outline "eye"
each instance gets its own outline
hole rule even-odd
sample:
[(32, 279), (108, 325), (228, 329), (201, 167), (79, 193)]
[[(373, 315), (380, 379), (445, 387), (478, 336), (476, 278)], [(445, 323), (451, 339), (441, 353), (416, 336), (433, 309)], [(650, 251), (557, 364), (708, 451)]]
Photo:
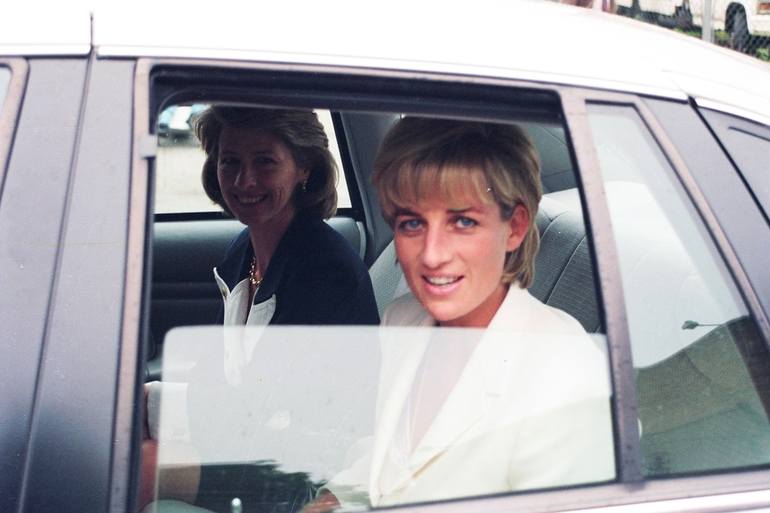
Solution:
[(276, 163), (275, 159), (271, 157), (267, 156), (260, 156), (262, 157), (258, 157), (255, 161), (257, 165), (271, 165)]
[(477, 226), (478, 222), (473, 219), (469, 217), (463, 216), (459, 216), (455, 218), (453, 223), (457, 228), (462, 229), (468, 229)]
[(406, 218), (397, 222), (397, 230), (402, 233), (408, 234), (417, 232), (422, 228), (423, 224), (421, 220), (417, 218)]
[(232, 168), (238, 165), (238, 160), (235, 158), (230, 156), (226, 156), (220, 158), (218, 162), (218, 166), (222, 168), (228, 168), (226, 169)]

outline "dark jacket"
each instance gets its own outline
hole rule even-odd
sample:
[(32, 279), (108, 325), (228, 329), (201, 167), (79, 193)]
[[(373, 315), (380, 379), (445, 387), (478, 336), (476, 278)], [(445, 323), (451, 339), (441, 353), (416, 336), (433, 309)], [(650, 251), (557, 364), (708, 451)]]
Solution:
[[(318, 324), (379, 324), (379, 318), (370, 278), (365, 265), (344, 238), (322, 220), (314, 219), (298, 214), (292, 222), (276, 248), (254, 300), (254, 305), (267, 300), (276, 294), (276, 309), (269, 324), (297, 324), (309, 325)], [(248, 275), (253, 255), (248, 228), (231, 242), (221, 265), (217, 267), (218, 273), (231, 290)], [(225, 316), (221, 310), (220, 321)]]

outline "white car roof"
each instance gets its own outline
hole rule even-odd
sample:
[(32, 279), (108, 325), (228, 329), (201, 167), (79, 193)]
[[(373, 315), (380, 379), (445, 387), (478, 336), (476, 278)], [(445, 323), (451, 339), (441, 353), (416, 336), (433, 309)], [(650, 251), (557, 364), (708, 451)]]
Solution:
[[(135, 57), (202, 58), (406, 71), (452, 73), (472, 77), (508, 78), (550, 83), (573, 84), (673, 98), (695, 97), (699, 102), (770, 121), (770, 65), (668, 30), (597, 11), (537, 0), (443, 2), (403, 0), (375, 3), (357, 1), (236, 3), (212, 2), (204, 4), (140, 1), (89, 6), (88, 0), (44, 17), (56, 23), (32, 25), (33, 31), (5, 16), (0, 16), (0, 54), (85, 54), (91, 41), (99, 57)], [(93, 34), (89, 21), (89, 11), (93, 13)]]

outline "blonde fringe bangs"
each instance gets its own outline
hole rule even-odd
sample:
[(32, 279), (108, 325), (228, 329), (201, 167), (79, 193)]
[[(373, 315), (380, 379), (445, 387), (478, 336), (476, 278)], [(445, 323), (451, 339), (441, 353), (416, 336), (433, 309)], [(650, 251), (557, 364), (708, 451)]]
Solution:
[(398, 172), (384, 173), (380, 189), (381, 195), (381, 206), (386, 221), (392, 225), (397, 212), (427, 200), (437, 199), (445, 202), (452, 207), (465, 207), (469, 198), (477, 199), (487, 204), (495, 203), (495, 198), (488, 189), (490, 185), (484, 172), (475, 167), (471, 172), (467, 167), (452, 165), (440, 166), (432, 165), (420, 165), (416, 166), (406, 164)]

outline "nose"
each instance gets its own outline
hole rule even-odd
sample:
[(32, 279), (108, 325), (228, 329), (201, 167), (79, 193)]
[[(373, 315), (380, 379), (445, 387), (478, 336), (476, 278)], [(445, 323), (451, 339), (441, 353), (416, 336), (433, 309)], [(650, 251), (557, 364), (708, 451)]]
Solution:
[(435, 270), (451, 260), (450, 234), (447, 233), (439, 227), (429, 226), (426, 230), (423, 240), (423, 245), (421, 253), (421, 259), (424, 266)]
[(258, 175), (256, 166), (246, 164), (242, 164), (239, 169), (235, 179), (235, 185), (239, 188), (245, 190), (255, 187), (258, 181)]

